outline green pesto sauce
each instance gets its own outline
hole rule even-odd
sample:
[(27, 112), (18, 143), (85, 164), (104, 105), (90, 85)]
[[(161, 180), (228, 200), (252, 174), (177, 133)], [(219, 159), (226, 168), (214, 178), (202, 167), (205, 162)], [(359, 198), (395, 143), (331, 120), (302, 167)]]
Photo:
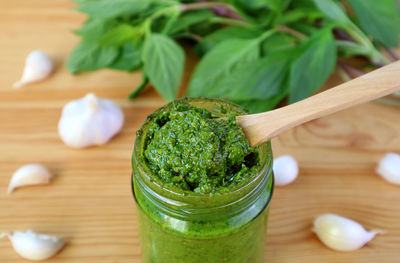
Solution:
[(168, 111), (164, 111), (155, 116), (150, 116), (152, 121), (147, 133), (142, 153), (144, 159), (156, 180), (160, 181), (165, 187), (171, 187), (175, 189), (200, 193), (219, 193), (228, 192), (233, 188), (249, 180), (257, 171), (259, 167), (259, 153), (257, 148), (251, 147), (240, 127), (236, 123), (235, 116), (245, 113), (232, 110), (223, 106), (217, 111), (221, 114), (216, 115), (208, 110), (190, 105), (184, 99), (172, 105)]

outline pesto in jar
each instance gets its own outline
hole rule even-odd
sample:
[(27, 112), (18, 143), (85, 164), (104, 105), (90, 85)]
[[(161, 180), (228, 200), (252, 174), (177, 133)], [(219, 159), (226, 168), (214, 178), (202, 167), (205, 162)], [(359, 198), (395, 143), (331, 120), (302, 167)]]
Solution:
[(142, 263), (262, 263), (264, 252), (269, 205), (273, 187), (272, 162), (272, 152), (269, 143), (254, 148), (249, 145), (242, 131), (235, 121), (235, 116), (248, 113), (242, 107), (225, 100), (198, 98), (192, 98), (171, 102), (150, 115), (137, 133), (132, 161), (132, 188), (137, 207), (137, 212), (141, 241)]
[(202, 194), (227, 192), (241, 184), (249, 181), (259, 168), (259, 153), (257, 148), (251, 147), (240, 127), (236, 123), (235, 116), (247, 113), (243, 111), (233, 111), (229, 107), (221, 105), (216, 114), (206, 109), (191, 105), (184, 99), (172, 104), (169, 110), (149, 117), (152, 121), (146, 135), (145, 142), (142, 152), (143, 157), (155, 180), (159, 181), (162, 185), (175, 189), (194, 192)]

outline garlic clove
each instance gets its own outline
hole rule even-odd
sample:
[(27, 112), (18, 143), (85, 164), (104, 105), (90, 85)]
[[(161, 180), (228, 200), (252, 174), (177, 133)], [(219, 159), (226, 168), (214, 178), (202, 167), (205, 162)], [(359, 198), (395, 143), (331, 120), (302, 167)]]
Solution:
[(315, 232), (318, 237), (325, 245), (334, 250), (341, 251), (350, 251), (358, 249), (362, 247), (374, 237), (377, 233), (384, 233), (380, 230), (366, 231), (363, 226), (356, 222), (350, 219), (340, 216), (332, 214), (324, 214), (317, 217), (314, 222), (313, 232)]
[(29, 164), (23, 166), (16, 171), (13, 175), (9, 184), (8, 190), (8, 194), (11, 194), (16, 188), (24, 186), (47, 184), (51, 181), (52, 176), (48, 170), (44, 167), (38, 164)]
[(25, 232), (18, 232), (4, 233), (0, 235), (0, 237), (7, 236), (10, 240), (15, 251), (22, 257), (29, 260), (38, 261), (47, 259), (53, 256), (57, 253), (63, 248), (65, 244), (64, 240), (59, 237), (41, 234), (37, 234), (31, 231), (30, 229)]
[(70, 102), (64, 106), (58, 126), (58, 129), (61, 140), (70, 147), (81, 148), (97, 145), (102, 145), (106, 143), (119, 132), (122, 128), (124, 120), (124, 116), (122, 111), (119, 106), (110, 100), (97, 98), (94, 94), (90, 93), (83, 98), (76, 100)]
[(400, 155), (396, 153), (388, 153), (381, 159), (376, 170), (377, 173), (390, 183), (398, 185), (400, 185)]
[(24, 71), (21, 79), (13, 84), (14, 88), (18, 88), (26, 84), (42, 80), (49, 76), (53, 70), (53, 65), (52, 61), (48, 55), (42, 51), (36, 50), (30, 53), (26, 59)]
[(289, 184), (295, 180), (297, 178), (299, 170), (297, 162), (292, 156), (288, 155), (284, 155), (274, 159), (273, 164), (273, 169), (275, 182), (275, 185), (279, 186), (283, 186)]

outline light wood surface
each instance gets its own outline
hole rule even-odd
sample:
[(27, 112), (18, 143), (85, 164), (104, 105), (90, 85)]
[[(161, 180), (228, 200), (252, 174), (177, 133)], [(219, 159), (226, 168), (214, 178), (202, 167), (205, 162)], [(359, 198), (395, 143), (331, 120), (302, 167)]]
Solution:
[[(105, 70), (91, 74), (71, 76), (62, 65), (71, 49), (79, 40), (70, 32), (79, 26), (85, 17), (72, 11), (73, 3), (65, 0), (1, 0), (0, 5), (0, 226), (0, 231), (32, 229), (36, 231), (61, 235), (70, 239), (68, 246), (49, 262), (107, 263), (112, 262), (140, 263), (140, 252), (136, 214), (130, 188), (130, 160), (135, 132), (149, 113), (165, 103), (153, 90), (147, 90), (135, 101), (126, 101), (126, 96), (134, 86), (140, 82), (140, 73), (130, 74)], [(389, 151), (400, 152), (400, 132), (399, 117), (400, 109), (371, 102), (305, 124), (285, 132), (273, 140), (274, 155), (291, 154), (296, 157), (300, 165), (300, 176), (294, 183), (282, 188), (276, 188), (272, 202), (268, 230), (268, 239), (265, 249), (265, 263), (342, 262), (366, 263), (373, 262), (398, 262), (400, 255), (400, 188), (387, 183), (374, 173), (376, 163), (383, 154)], [(83, 96), (88, 92), (94, 92), (99, 96), (113, 99), (123, 108), (126, 118), (126, 123), (121, 133), (106, 146), (80, 150), (69, 149), (58, 139), (57, 124), (63, 105), (69, 101)], [(365, 247), (355, 252), (345, 253), (334, 252), (323, 246), (310, 230), (313, 217), (326, 212), (337, 213), (357, 220), (369, 228), (385, 229), (388, 233), (378, 236)], [(17, 90), (12, 89), (12, 83), (17, 80), (22, 72), (24, 59), (31, 50), (40, 48), (56, 59), (58, 69), (49, 80)], [(20, 165), (37, 161), (47, 166), (56, 176), (52, 185), (17, 189), (10, 197), (6, 193), (11, 175)], [(17, 256), (6, 239), (0, 239), (0, 263), (26, 262)], [(190, 56), (183, 85), (187, 84), (188, 76), (196, 61)], [(325, 85), (331, 87), (340, 83), (338, 78), (334, 76)]]
[(289, 129), (309, 121), (314, 120), (353, 106), (386, 96), (400, 90), (400, 60), (378, 69), (346, 82), (298, 102), (284, 107), (266, 112), (235, 117), (238, 123), (244, 131), (247, 138), (254, 147), (268, 141), (274, 137)]

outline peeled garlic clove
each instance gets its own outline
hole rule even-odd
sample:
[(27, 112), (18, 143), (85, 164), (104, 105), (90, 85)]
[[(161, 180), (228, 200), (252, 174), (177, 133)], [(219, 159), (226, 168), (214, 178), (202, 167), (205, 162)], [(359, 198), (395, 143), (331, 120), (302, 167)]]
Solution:
[(400, 185), (400, 155), (395, 153), (388, 153), (381, 159), (376, 170), (376, 172), (384, 178), (388, 182), (393, 184)]
[(8, 190), (8, 194), (12, 193), (14, 189), (19, 187), (33, 185), (47, 184), (51, 181), (52, 176), (48, 170), (44, 167), (38, 164), (29, 164), (23, 166), (16, 171), (13, 175), (9, 184)]
[(50, 75), (53, 69), (53, 65), (52, 61), (48, 55), (42, 51), (36, 50), (30, 53), (27, 58), (25, 62), (25, 66), (22, 78), (18, 82), (14, 83), (14, 88), (18, 88), (26, 84), (44, 79)]
[(275, 185), (279, 186), (283, 186), (288, 184), (292, 182), (297, 178), (299, 170), (297, 162), (292, 156), (288, 155), (284, 155), (274, 159), (273, 164), (273, 169), (275, 182)]
[(41, 234), (37, 234), (31, 231), (30, 229), (25, 232), (19, 232), (3, 233), (0, 237), (7, 236), (10, 240), (15, 251), (22, 257), (29, 260), (38, 261), (47, 259), (53, 256), (62, 249), (65, 243), (63, 239), (59, 238), (59, 237)]
[(72, 101), (64, 106), (58, 126), (59, 135), (64, 143), (71, 147), (80, 148), (96, 145), (102, 145), (106, 143), (121, 130), (124, 120), (123, 113), (119, 106), (110, 100), (97, 98), (93, 93), (89, 93), (84, 98)]
[(332, 214), (325, 214), (316, 218), (314, 222), (313, 232), (315, 232), (318, 237), (325, 245), (334, 250), (341, 251), (350, 251), (358, 249), (365, 245), (368, 242), (378, 233), (383, 233), (383, 231), (377, 230), (370, 231), (366, 231), (363, 226), (356, 222), (350, 219), (336, 215)]

